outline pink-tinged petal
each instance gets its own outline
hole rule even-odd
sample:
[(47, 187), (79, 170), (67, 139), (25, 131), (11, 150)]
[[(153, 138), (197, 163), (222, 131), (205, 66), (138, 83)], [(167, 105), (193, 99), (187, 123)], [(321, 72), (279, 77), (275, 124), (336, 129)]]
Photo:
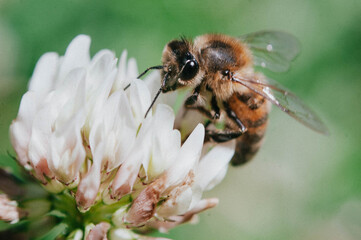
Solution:
[(131, 155), (120, 167), (110, 187), (110, 197), (113, 199), (119, 199), (125, 195), (130, 193), (132, 191), (134, 183), (138, 175), (139, 170), (141, 165), (142, 155), (140, 150), (139, 152), (132, 154)]
[(54, 89), (55, 81), (58, 70), (59, 58), (57, 53), (45, 53), (38, 61), (28, 87), (29, 91), (33, 91), (40, 94), (45, 94), (49, 92)]
[(36, 177), (44, 183), (46, 183), (44, 176), (48, 176), (47, 177), (52, 179), (53, 175), (48, 166), (48, 160), (50, 156), (49, 149), (49, 144), (50, 138), (52, 131), (52, 121), (50, 113), (49, 115), (50, 106), (45, 106), (38, 112), (34, 119), (32, 128), (32, 132), (31, 136), (29, 140), (28, 151), (28, 156), (31, 163), (36, 173)]
[(171, 229), (181, 224), (188, 222), (193, 222), (195, 218), (199, 213), (211, 208), (212, 208), (218, 205), (219, 200), (215, 198), (212, 198), (208, 199), (204, 199), (199, 202), (194, 208), (187, 212), (183, 215), (169, 217), (167, 221), (152, 220), (147, 223), (146, 222), (146, 226), (157, 229), (161, 232), (167, 232)]
[(157, 215), (163, 218), (167, 218), (170, 216), (183, 214), (188, 211), (192, 202), (194, 195), (193, 191), (192, 186), (194, 182), (194, 173), (191, 169), (188, 174), (180, 185), (174, 188), (168, 193), (166, 193), (167, 197), (157, 210)]
[(59, 114), (56, 118), (53, 128), (53, 132), (50, 139), (49, 149), (51, 154), (48, 160), (49, 167), (55, 174), (58, 180), (66, 184), (70, 184), (75, 181), (79, 173), (80, 168), (85, 159), (85, 150), (83, 146), (82, 130), (85, 120), (85, 112), (84, 108), (85, 100), (85, 90), (84, 88), (85, 74), (83, 69), (78, 71), (72, 71), (74, 77), (77, 76), (80, 78), (74, 79), (74, 88), (67, 90), (75, 93), (61, 106), (60, 104)]
[(82, 210), (87, 210), (94, 204), (99, 191), (99, 190), (101, 179), (102, 155), (101, 157), (102, 150), (101, 148), (104, 148), (104, 143), (97, 147), (100, 147), (99, 151), (94, 155), (93, 159), (93, 163), (88, 172), (80, 181), (76, 195), (76, 200), (78, 207)]
[(14, 223), (18, 222), (20, 218), (26, 215), (26, 212), (22, 210), (17, 207), (17, 203), (16, 201), (12, 201), (4, 194), (0, 194), (0, 220), (9, 222)]
[(128, 226), (134, 227), (139, 226), (145, 223), (154, 216), (156, 205), (159, 202), (161, 194), (166, 188), (167, 175), (163, 175), (148, 186), (142, 191), (134, 201), (126, 216), (124, 221), (130, 225)]
[(139, 172), (142, 163), (150, 159), (151, 149), (152, 124), (151, 118), (147, 118), (143, 122), (133, 146), (130, 151), (130, 154), (122, 164), (118, 170), (116, 175), (111, 186), (110, 185), (111, 198), (115, 199), (119, 199), (126, 194), (131, 192), (134, 184)]
[(105, 240), (109, 239), (107, 237), (108, 230), (109, 230), (111, 226), (109, 223), (105, 222), (102, 222), (94, 226), (90, 231), (86, 237), (86, 240)]
[(69, 45), (67, 49), (61, 65), (59, 70), (57, 86), (61, 85), (63, 81), (63, 80), (70, 71), (77, 68), (81, 68), (85, 67), (89, 64), (90, 60), (89, 49), (91, 40), (89, 36), (83, 35), (77, 35), (79, 36), (75, 37)]
[(65, 184), (71, 184), (77, 179), (81, 165), (82, 165), (85, 159), (86, 154), (83, 145), (83, 141), (81, 133), (81, 127), (85, 121), (84, 111), (79, 111), (71, 120), (70, 118), (68, 125), (64, 127), (59, 129), (51, 136), (50, 143), (51, 158), (49, 161), (49, 166), (52, 171), (55, 175), (57, 179)]
[(168, 196), (167, 200), (157, 209), (157, 215), (163, 218), (167, 218), (174, 215), (181, 215), (185, 213), (189, 209), (192, 199), (193, 194), (192, 190), (190, 186), (180, 186), (172, 190)]

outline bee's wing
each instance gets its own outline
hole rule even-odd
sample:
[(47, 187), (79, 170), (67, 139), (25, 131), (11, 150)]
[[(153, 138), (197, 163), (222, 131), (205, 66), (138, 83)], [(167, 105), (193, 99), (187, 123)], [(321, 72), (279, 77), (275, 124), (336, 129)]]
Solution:
[(273, 80), (268, 78), (264, 78), (254, 77), (249, 79), (241, 77), (234, 76), (231, 80), (241, 84), (264, 97), (283, 111), (291, 116), (306, 126), (316, 131), (328, 135), (328, 129), (319, 117), (304, 103), (294, 94), (286, 88), (277, 82)]
[(291, 61), (297, 56), (300, 51), (300, 44), (298, 40), (292, 35), (284, 32), (276, 31), (262, 31), (258, 32), (252, 33), (246, 35), (240, 36), (239, 39), (247, 44), (250, 48), (253, 54), (254, 60), (254, 64), (261, 67), (266, 68), (274, 72), (284, 72), (288, 70), (290, 66)]

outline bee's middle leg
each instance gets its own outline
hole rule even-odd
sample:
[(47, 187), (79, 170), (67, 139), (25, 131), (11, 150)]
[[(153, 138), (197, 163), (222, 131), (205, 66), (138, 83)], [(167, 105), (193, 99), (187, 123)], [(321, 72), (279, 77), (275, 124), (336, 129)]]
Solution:
[(184, 104), (187, 109), (192, 109), (197, 110), (202, 114), (208, 118), (211, 119), (219, 119), (220, 115), (220, 109), (217, 103), (217, 101), (215, 97), (213, 95), (211, 102), (211, 110), (215, 111), (213, 115), (212, 112), (201, 105), (199, 105), (199, 96), (200, 86), (199, 86), (194, 90), (193, 94), (186, 99), (185, 104)]
[(211, 139), (216, 142), (225, 142), (237, 138), (242, 135), (247, 131), (247, 128), (237, 116), (235, 112), (230, 108), (226, 102), (223, 103), (223, 104), (228, 117), (235, 123), (237, 127), (236, 129), (228, 128), (227, 128), (223, 130), (206, 130), (206, 141), (208, 141)]

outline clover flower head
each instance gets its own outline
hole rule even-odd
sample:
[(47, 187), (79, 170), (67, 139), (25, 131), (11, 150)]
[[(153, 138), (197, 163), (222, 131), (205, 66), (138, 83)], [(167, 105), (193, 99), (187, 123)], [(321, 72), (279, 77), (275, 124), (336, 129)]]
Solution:
[[(234, 152), (234, 141), (213, 146), (203, 144), (205, 131), (202, 124), (198, 124), (188, 136), (182, 135), (182, 129), (174, 129), (175, 117), (173, 109), (165, 103), (175, 103), (173, 96), (163, 96), (168, 101), (158, 103), (150, 114), (144, 119), (145, 112), (150, 105), (154, 90), (158, 88), (160, 75), (156, 71), (143, 80), (137, 79), (137, 67), (134, 59), (127, 60), (127, 53), (123, 51), (118, 64), (114, 53), (108, 50), (101, 50), (91, 59), (89, 54), (90, 38), (84, 35), (79, 35), (69, 45), (63, 57), (55, 53), (46, 53), (39, 59), (29, 84), (28, 91), (23, 95), (17, 117), (10, 126), (10, 138), (16, 153), (18, 162), (46, 189), (53, 200), (47, 205), (48, 211), (57, 211), (56, 217), (64, 227), (63, 235), (73, 239), (94, 239), (100, 236), (116, 239), (145, 239), (133, 230), (144, 231), (155, 229), (165, 232), (179, 224), (191, 221), (200, 212), (217, 205), (218, 199), (202, 199), (202, 193), (212, 188), (223, 179), (229, 162)], [(14, 207), (12, 213), (18, 208)]]

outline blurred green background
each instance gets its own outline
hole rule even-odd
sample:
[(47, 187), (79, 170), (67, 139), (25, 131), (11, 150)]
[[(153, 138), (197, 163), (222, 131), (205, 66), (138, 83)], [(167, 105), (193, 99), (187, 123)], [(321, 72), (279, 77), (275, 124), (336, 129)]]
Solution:
[(302, 44), (302, 52), (289, 72), (282, 74), (266, 73), (294, 91), (322, 117), (331, 132), (330, 136), (322, 136), (306, 128), (276, 109), (271, 114), (271, 121), (264, 145), (255, 160), (243, 167), (231, 169), (223, 182), (206, 195), (220, 197), (220, 206), (201, 215), (199, 225), (185, 225), (171, 231), (167, 237), (175, 239), (278, 239), (308, 240), (313, 239), (361, 239), (361, 46), (361, 1), (314, 0), (263, 0), (227, 1), (215, 0), (149, 1), (21, 0), (0, 0), (0, 165), (13, 164), (6, 152), (11, 149), (8, 137), (8, 126), (16, 116), (20, 100), (36, 62), (43, 53), (53, 51), (63, 54), (71, 39), (81, 33), (90, 35), (92, 39), (91, 54), (103, 48), (109, 48), (119, 56), (123, 49), (127, 49), (130, 56), (136, 58), (141, 70), (160, 63), (161, 51), (168, 41), (181, 35), (192, 37), (205, 33), (216, 32), (234, 36), (265, 29), (282, 30), (294, 34)]

